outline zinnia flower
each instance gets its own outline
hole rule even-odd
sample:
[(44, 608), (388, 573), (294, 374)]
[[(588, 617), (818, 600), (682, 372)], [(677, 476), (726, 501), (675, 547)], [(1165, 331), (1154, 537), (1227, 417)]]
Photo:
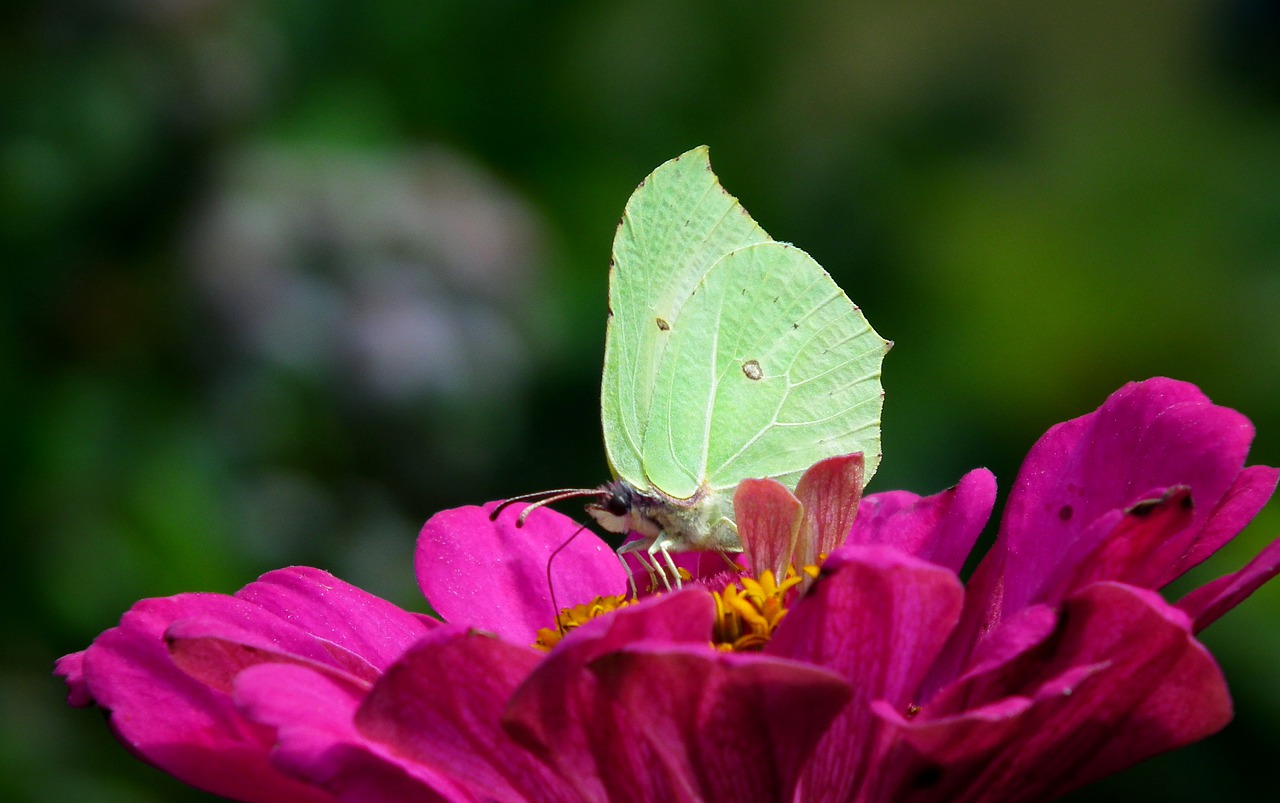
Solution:
[(120, 739), (144, 759), (196, 786), (242, 800), (711, 800), (1008, 801), (1046, 799), (1218, 731), (1232, 715), (1223, 674), (1194, 635), (1280, 571), (1280, 540), (1246, 566), (1169, 603), (1156, 592), (1232, 539), (1271, 497), (1280, 471), (1243, 465), (1254, 431), (1243, 415), (1214, 405), (1193, 385), (1156, 378), (1120, 389), (1095, 412), (1052, 428), (1032, 449), (1013, 487), (994, 546), (966, 585), (957, 575), (993, 508), (996, 483), (981, 469), (934, 497), (892, 491), (860, 498), (860, 459), (846, 456), (815, 465), (793, 493), (770, 479), (745, 481), (734, 498), (747, 575), (729, 571), (719, 556), (686, 557), (684, 589), (625, 600), (626, 576), (608, 546), (564, 516), (539, 509), (519, 528), (514, 510), (491, 519), (492, 505), (443, 511), (423, 526), (415, 562), (421, 587), (444, 623), (408, 613), (313, 569), (288, 569), (268, 574), (233, 597), (195, 594), (141, 602), (87, 649), (58, 662), (75, 704), (99, 703)]

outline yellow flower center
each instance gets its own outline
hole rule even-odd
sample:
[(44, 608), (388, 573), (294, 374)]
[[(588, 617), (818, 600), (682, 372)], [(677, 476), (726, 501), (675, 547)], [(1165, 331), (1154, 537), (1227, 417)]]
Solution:
[(548, 652), (570, 631), (593, 619), (633, 603), (626, 595), (615, 595), (604, 597), (596, 597), (590, 602), (563, 609), (556, 617), (556, 627), (539, 629), (534, 647)]
[[(720, 651), (759, 651), (765, 646), (788, 611), (789, 598), (794, 600), (793, 590), (807, 579), (817, 578), (819, 566), (806, 566), (799, 571), (790, 565), (780, 583), (770, 570), (765, 570), (758, 579), (743, 574), (721, 591), (711, 591), (716, 608), (710, 641)], [(635, 602), (623, 595), (594, 598), (591, 602), (563, 609), (557, 617), (556, 627), (539, 629), (534, 647), (548, 652), (570, 631), (593, 619)]]
[(712, 592), (716, 605), (716, 617), (713, 627), (712, 644), (721, 651), (759, 651), (768, 643), (778, 625), (787, 613), (788, 592), (802, 583), (806, 575), (812, 578), (817, 576), (817, 566), (806, 567), (799, 573), (790, 565), (781, 582), (777, 581), (771, 570), (766, 570), (757, 578), (742, 575), (737, 584), (728, 585), (722, 592)]

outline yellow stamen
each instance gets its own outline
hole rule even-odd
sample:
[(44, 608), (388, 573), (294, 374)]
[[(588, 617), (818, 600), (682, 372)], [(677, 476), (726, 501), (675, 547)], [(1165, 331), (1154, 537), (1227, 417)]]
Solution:
[[(757, 579), (743, 574), (720, 592), (711, 592), (716, 607), (711, 642), (720, 651), (758, 651), (763, 649), (788, 611), (788, 602), (793, 601), (803, 583), (818, 577), (819, 566), (805, 566), (798, 570), (790, 565), (780, 583), (771, 570), (765, 570)], [(589, 621), (635, 602), (623, 595), (594, 598), (591, 602), (563, 609), (557, 617), (556, 627), (539, 629), (534, 647), (548, 652), (560, 642), (567, 633)]]
[(802, 583), (806, 576), (816, 577), (817, 567), (806, 566), (798, 573), (794, 567), (789, 567), (781, 583), (777, 581), (771, 570), (766, 570), (757, 578), (742, 576), (738, 581), (742, 586), (730, 585), (720, 592), (713, 592), (716, 604), (716, 617), (713, 629), (712, 643), (721, 651), (759, 651), (767, 644), (778, 625), (786, 615), (789, 592)]
[(538, 630), (536, 643), (532, 646), (548, 652), (570, 631), (593, 619), (630, 604), (635, 600), (628, 600), (624, 594), (605, 597), (597, 597), (590, 602), (564, 609), (557, 615), (556, 628), (543, 628)]

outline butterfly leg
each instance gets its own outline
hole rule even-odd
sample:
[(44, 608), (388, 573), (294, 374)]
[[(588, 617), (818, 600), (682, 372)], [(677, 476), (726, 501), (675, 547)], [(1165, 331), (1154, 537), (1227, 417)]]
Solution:
[[(656, 565), (661, 576), (666, 590), (670, 591), (672, 587), (671, 582), (673, 578), (677, 589), (682, 588), (682, 582), (677, 565), (676, 566), (669, 550), (670, 546), (678, 543), (664, 532), (659, 535), (650, 546), (647, 552)], [(661, 554), (665, 565), (658, 565), (657, 553)]]
[(623, 556), (628, 553), (633, 554), (649, 575), (650, 589), (657, 589), (659, 569), (655, 561), (645, 556), (646, 548), (652, 554), (651, 544), (641, 540), (626, 542), (615, 552), (622, 563), (627, 574), (630, 589), (633, 599), (638, 599), (638, 593), (631, 568)]

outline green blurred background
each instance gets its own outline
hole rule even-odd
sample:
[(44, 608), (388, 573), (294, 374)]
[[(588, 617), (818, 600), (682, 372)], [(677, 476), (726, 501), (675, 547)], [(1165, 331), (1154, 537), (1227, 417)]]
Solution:
[[(1280, 465), (1280, 9), (1275, 2), (896, 3), (772, 2), (323, 2), (316, 0), (9, 2), (0, 13), (0, 242), (3, 248), (0, 450), (5, 460), (4, 658), (0, 678), (0, 799), (18, 801), (204, 799), (127, 756), (94, 713), (68, 709), (49, 669), (57, 655), (83, 647), (138, 598), (194, 590), (230, 592), (274, 566), (312, 564), (420, 610), (410, 564), (418, 526), (439, 508), (605, 478), (597, 405), (609, 247), (617, 217), (636, 182), (665, 159), (706, 142), (720, 177), (774, 237), (799, 244), (824, 264), (895, 347), (885, 365), (884, 465), (871, 488), (936, 492), (976, 465), (992, 467), (1006, 491), (1026, 450), (1050, 424), (1091, 410), (1123, 382), (1163, 374), (1190, 380), (1258, 425), (1253, 461)], [(1280, 742), (1280, 591), (1267, 588), (1205, 634), (1234, 688), (1238, 717), (1221, 736), (1118, 777), (1076, 799), (1254, 800), (1268, 783)], [(1233, 569), (1280, 531), (1276, 503), (1212, 567)]]

